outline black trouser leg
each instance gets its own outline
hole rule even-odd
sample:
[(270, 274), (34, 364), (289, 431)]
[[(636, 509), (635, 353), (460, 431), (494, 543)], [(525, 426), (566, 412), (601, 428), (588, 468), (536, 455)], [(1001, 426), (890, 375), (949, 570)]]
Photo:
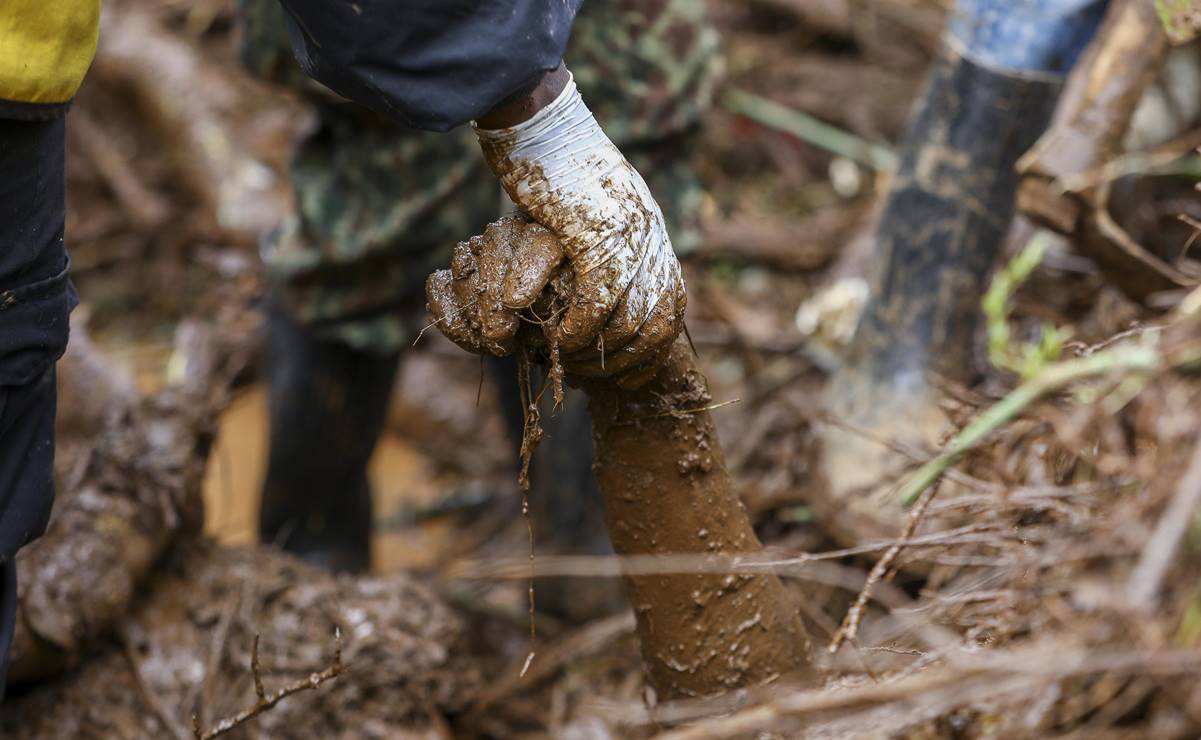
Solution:
[(52, 367), (37, 382), (17, 387), (0, 387), (0, 544), (0, 618), (0, 699), (3, 695), (18, 606), (15, 557), (19, 548), (41, 536), (47, 527), (54, 497), (54, 422), (56, 407), (55, 371)]
[(9, 664), (11, 645), (14, 638), (18, 604), (17, 593), (17, 574), (15, 560), (11, 560), (0, 565), (0, 701), (2, 701), (6, 690), (7, 670)]
[(345, 572), (369, 569), (372, 508), (367, 466), (383, 426), (398, 364), (399, 354), (381, 355), (356, 351), (340, 343), (319, 339), (275, 308), (268, 315), (268, 376), (270, 403), (270, 450), (260, 518), (260, 538), (266, 544), (273, 544), (324, 567)]
[(54, 495), (54, 424), (56, 397), (54, 365), (67, 345), (69, 313), (78, 301), (68, 276), (69, 265), (64, 240), (65, 200), (65, 120), (59, 118), (45, 121), (0, 120), (0, 695), (3, 687), (17, 610), (15, 557), (18, 550), (42, 535), (48, 523)]

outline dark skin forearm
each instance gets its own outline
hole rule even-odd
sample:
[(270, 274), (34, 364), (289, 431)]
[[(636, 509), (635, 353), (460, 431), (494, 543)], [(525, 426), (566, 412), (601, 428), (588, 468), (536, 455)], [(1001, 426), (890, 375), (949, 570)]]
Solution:
[(478, 127), (484, 129), (498, 129), (511, 127), (528, 120), (556, 99), (566, 86), (570, 76), (564, 64), (560, 63), (557, 69), (546, 74), (538, 85), (527, 95), (499, 106), (480, 117), (476, 122)]

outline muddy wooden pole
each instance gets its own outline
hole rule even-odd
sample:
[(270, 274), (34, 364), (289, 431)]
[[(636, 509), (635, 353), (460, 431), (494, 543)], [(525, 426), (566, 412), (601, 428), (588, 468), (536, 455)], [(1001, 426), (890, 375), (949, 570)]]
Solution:
[[(446, 336), (471, 352), (499, 354), (516, 350), (551, 364), (550, 386), (564, 376), (589, 396), (598, 480), (604, 501), (606, 525), (614, 548), (619, 555), (696, 555), (698, 561), (709, 555), (754, 554), (763, 549), (735, 492), (709, 412), (713, 401), (686, 338), (677, 338), (660, 369), (641, 385), (623, 389), (613, 378), (599, 379), (572, 373), (597, 372), (594, 365), (550, 362), (559, 354), (548, 345), (543, 316), (558, 316), (573, 279), (567, 265), (551, 275), (563, 254), (547, 229), (519, 218), (506, 218), (490, 226), (484, 234), (456, 246), (453, 269), (436, 272), (427, 283), (427, 299), (433, 321)], [(807, 666), (808, 644), (794, 601), (774, 574), (711, 574), (636, 575), (627, 578), (648, 681), (660, 700), (709, 695), (769, 681)], [(540, 435), (535, 414), (528, 420), (523, 455)]]
[[(713, 401), (686, 339), (678, 339), (665, 365), (651, 381), (633, 392), (599, 380), (579, 384), (589, 396), (594, 428), (596, 469), (604, 499), (606, 522), (614, 548), (619, 555), (757, 553), (763, 549), (734, 490), (709, 411)], [(792, 598), (775, 575), (708, 575), (640, 575), (626, 578), (648, 680), (660, 700), (705, 695), (762, 683), (807, 665), (807, 639)]]

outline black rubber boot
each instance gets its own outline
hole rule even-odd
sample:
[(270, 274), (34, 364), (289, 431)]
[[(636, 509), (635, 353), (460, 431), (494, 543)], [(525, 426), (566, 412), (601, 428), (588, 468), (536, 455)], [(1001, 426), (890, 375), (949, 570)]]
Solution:
[(985, 284), (1013, 215), (1016, 184), (1015, 163), (1048, 125), (1061, 85), (1048, 75), (1023, 76), (990, 69), (946, 49), (936, 65), (902, 148), (902, 163), (891, 188), (876, 238), (876, 266), (867, 303), (845, 361), (827, 390), (828, 413), (877, 439), (833, 425), (824, 430), (823, 462), (829, 488), (813, 502), (838, 533), (848, 540), (897, 535), (905, 516), (894, 494), (894, 483), (911, 461), (877, 441), (882, 438), (918, 448), (933, 448), (948, 426), (929, 378), (933, 372), (966, 383), (974, 378), (972, 351)]
[(353, 350), (340, 343), (317, 339), (277, 309), (268, 313), (267, 365), (270, 405), (270, 449), (260, 517), (260, 539), (333, 571), (361, 572), (370, 569), (370, 544), (372, 528), (372, 503), (366, 468), (382, 429), (398, 364), (398, 354), (382, 356)]

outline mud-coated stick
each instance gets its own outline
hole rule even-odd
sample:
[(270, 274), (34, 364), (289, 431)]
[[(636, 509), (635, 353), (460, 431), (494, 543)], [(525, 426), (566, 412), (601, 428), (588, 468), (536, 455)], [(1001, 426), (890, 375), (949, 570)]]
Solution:
[[(589, 397), (594, 429), (596, 470), (604, 500), (606, 524), (615, 550), (619, 555), (678, 554), (756, 553), (763, 549), (734, 490), (708, 408), (712, 403), (705, 379), (697, 369), (689, 343), (681, 336), (657, 376), (637, 390), (623, 390), (613, 382), (591, 380), (580, 384)], [(775, 574), (703, 575), (635, 575), (627, 578), (647, 679), (660, 700), (711, 694), (766, 682), (807, 666), (807, 637), (792, 599)]]

